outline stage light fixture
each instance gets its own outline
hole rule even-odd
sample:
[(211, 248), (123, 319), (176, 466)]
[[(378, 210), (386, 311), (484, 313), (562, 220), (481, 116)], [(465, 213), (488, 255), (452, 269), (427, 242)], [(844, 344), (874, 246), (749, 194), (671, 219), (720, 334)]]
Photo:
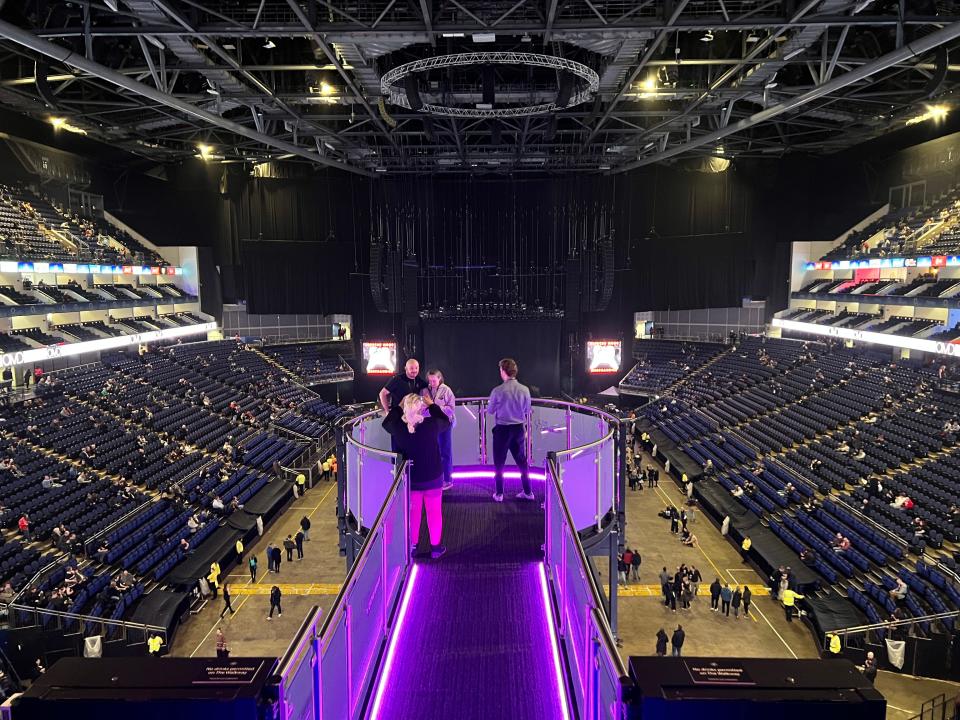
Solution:
[(263, 48), (269, 50), (276, 48), (276, 44), (270, 39), (268, 38), (265, 43), (264, 42)]
[(707, 30), (706, 32), (700, 39), (701, 42), (711, 42), (715, 39), (712, 30)]
[(203, 160), (207, 161), (211, 159), (214, 148), (211, 146), (206, 144), (200, 143), (197, 147), (199, 155)]
[(926, 105), (925, 112), (918, 116), (911, 118), (906, 121), (907, 126), (917, 124), (928, 120), (932, 120), (938, 123), (943, 121), (949, 113), (950, 109), (948, 105)]
[(81, 135), (86, 135), (87, 131), (80, 127), (70, 124), (67, 118), (59, 117), (51, 117), (49, 121), (56, 131), (62, 130)]

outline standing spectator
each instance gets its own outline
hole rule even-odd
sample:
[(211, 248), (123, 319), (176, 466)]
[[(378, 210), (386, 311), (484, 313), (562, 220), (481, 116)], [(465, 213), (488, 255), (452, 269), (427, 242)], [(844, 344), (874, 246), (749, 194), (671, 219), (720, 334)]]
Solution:
[(266, 547), (265, 553), (268, 565), (268, 572), (274, 572), (274, 556), (273, 552), (274, 548), (272, 541), (271, 540)]
[(237, 556), (237, 566), (242, 565), (242, 559), (244, 551), (244, 546), (242, 540), (238, 538), (235, 544), (235, 548)]
[(250, 574), (251, 580), (251, 584), (256, 583), (258, 565), (258, 561), (256, 555), (252, 554), (248, 560), (248, 566)]
[(745, 585), (743, 590), (742, 597), (744, 617), (747, 618), (749, 617), (749, 611), (752, 597), (752, 593), (749, 586)]
[(210, 567), (210, 571), (207, 577), (208, 584), (214, 599), (216, 599), (218, 595), (219, 579), (220, 572), (217, 563), (212, 563)]
[(427, 375), (427, 387), (423, 390), (423, 394), (428, 395), (447, 417), (450, 422), (449, 427), (438, 434), (438, 442), (443, 470), (443, 480), (442, 489), (447, 490), (453, 486), (452, 473), (452, 430), (456, 423), (455, 410), (456, 399), (453, 391), (444, 381), (444, 377), (440, 369), (429, 369)]
[(712, 611), (717, 612), (719, 608), (719, 601), (722, 591), (722, 587), (718, 578), (709, 586), (711, 598), (711, 607)]
[(272, 619), (274, 609), (278, 610), (278, 616), (282, 618), (282, 609), (281, 605), (282, 595), (280, 588), (275, 585), (271, 588), (270, 595), (270, 611), (267, 617), (268, 621)]
[(660, 628), (656, 635), (656, 655), (662, 657), (666, 655), (668, 641), (668, 637), (663, 628)]
[(283, 546), (286, 552), (286, 562), (292, 562), (293, 558), (293, 552), (296, 548), (296, 544), (293, 539), (291, 535), (288, 534), (287, 538), (283, 542)]
[(297, 559), (298, 561), (303, 559), (303, 549), (304, 535), (302, 531), (298, 531), (294, 538), (297, 554)]
[(739, 612), (742, 600), (742, 592), (738, 584), (735, 589), (733, 593), (731, 603), (735, 619), (739, 619)]
[(874, 654), (872, 651), (869, 651), (866, 656), (863, 668), (863, 675), (867, 678), (871, 685), (875, 685), (876, 676), (878, 671)]
[(681, 656), (682, 647), (685, 640), (685, 633), (681, 625), (678, 624), (677, 628), (673, 633), (671, 638), (672, 654), (675, 658)]
[(671, 506), (668, 510), (670, 517), (670, 532), (676, 535), (679, 531), (679, 514), (675, 507)]
[(279, 575), (282, 558), (282, 552), (280, 546), (274, 546), (272, 552), (273, 556), (274, 572)]
[(691, 566), (689, 573), (692, 595), (695, 599), (699, 591), (699, 586), (702, 581), (702, 576), (699, 570), (695, 566)]
[(728, 617), (729, 616), (730, 606), (732, 598), (732, 592), (728, 584), (725, 583), (720, 593), (721, 599), (721, 613)]
[(222, 629), (218, 627), (216, 633), (216, 652), (218, 658), (229, 658), (229, 649), (227, 645), (226, 639)]
[(627, 580), (628, 564), (625, 562), (624, 555), (620, 555), (617, 562), (618, 566), (618, 583), (623, 586), (627, 586)]
[(20, 518), (18, 522), (18, 527), (21, 534), (25, 538), (29, 541), (31, 539), (30, 521), (28, 516), (25, 512)]
[(745, 536), (741, 544), (741, 554), (743, 562), (747, 562), (750, 550), (752, 543), (751, 539), (747, 536)]
[(158, 635), (151, 635), (147, 641), (147, 646), (149, 657), (159, 657), (163, 642), (162, 638)]
[(631, 563), (632, 573), (632, 577), (634, 581), (639, 581), (639, 573), (642, 560), (640, 553), (636, 551), (634, 551)]
[(670, 577), (665, 567), (664, 566), (658, 576), (661, 586), (661, 590), (665, 601), (665, 605), (669, 605), (668, 592), (668, 588), (670, 581)]
[(231, 602), (231, 596), (229, 587), (229, 583), (224, 583), (223, 590), (223, 596), (224, 606), (222, 611), (220, 615), (220, 619), (222, 619), (228, 610), (233, 614), (235, 614), (235, 611), (232, 607)]
[(525, 426), (531, 413), (531, 398), (529, 388), (517, 381), (518, 365), (513, 358), (504, 358), (499, 363), (499, 370), (502, 383), (491, 391), (487, 406), (487, 413), (495, 417), (495, 425), (492, 431), (493, 439), (493, 454), (495, 469), (495, 491), (493, 498), (495, 502), (502, 502), (504, 485), (503, 472), (508, 450), (521, 473), (522, 491), (516, 495), (518, 499), (533, 500), (534, 496), (530, 485), (528, 464), (525, 446)]
[(305, 541), (310, 541), (310, 532), (311, 522), (308, 516), (305, 515), (300, 521), (300, 526), (304, 536)]
[(666, 602), (665, 600), (665, 605), (670, 607), (672, 612), (676, 612), (676, 595), (674, 589), (674, 585), (672, 582), (668, 582), (664, 587)]
[(633, 558), (633, 551), (628, 547), (626, 547), (623, 553), (622, 557), (623, 561), (626, 566), (625, 571), (625, 583), (630, 580), (630, 576)]

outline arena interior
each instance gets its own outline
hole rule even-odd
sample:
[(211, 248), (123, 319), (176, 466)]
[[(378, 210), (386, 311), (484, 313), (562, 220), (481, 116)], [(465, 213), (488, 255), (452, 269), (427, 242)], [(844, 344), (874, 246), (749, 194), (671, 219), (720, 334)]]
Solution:
[(599, 720), (713, 718), (952, 720), (960, 714), (960, 6), (953, 0), (0, 0), (0, 720), (202, 717), (208, 720)]

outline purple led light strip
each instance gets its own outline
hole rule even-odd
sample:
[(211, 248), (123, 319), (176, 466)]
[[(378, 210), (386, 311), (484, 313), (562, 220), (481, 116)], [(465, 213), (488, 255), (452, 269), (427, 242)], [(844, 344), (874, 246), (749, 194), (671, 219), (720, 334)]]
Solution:
[[(495, 474), (494, 470), (473, 470), (471, 471), (452, 471), (452, 479), (493, 479)], [(528, 477), (532, 480), (544, 481), (546, 478), (545, 473), (531, 470)], [(504, 477), (511, 479), (519, 479), (521, 475), (520, 471), (509, 471), (504, 471)]]
[(560, 656), (546, 576), (545, 567), (542, 562), (537, 564), (537, 569), (544, 606), (544, 610), (550, 642), (557, 696), (563, 719), (570, 720), (567, 700), (566, 687), (564, 682)]
[(372, 720), (376, 720), (379, 716), (384, 693), (389, 679), (399, 637), (401, 633), (412, 593), (420, 566), (414, 564), (411, 570), (410, 577), (407, 583), (396, 621), (393, 627), (385, 661), (380, 676), (373, 703), (372, 709), (368, 717)]

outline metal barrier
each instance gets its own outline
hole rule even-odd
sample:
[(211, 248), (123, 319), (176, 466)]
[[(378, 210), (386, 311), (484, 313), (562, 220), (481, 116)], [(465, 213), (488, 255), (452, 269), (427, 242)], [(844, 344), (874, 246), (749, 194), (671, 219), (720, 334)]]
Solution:
[(561, 466), (552, 456), (548, 461), (545, 493), (546, 533), (544, 570), (546, 584), (550, 590), (555, 617), (558, 642), (563, 644), (567, 661), (571, 693), (570, 702), (576, 709), (575, 716), (583, 720), (615, 720), (624, 716), (625, 709), (622, 697), (622, 687), (627, 672), (618, 654), (609, 623), (604, 613), (604, 603), (580, 540), (578, 530), (564, 496), (561, 477)]
[(408, 549), (409, 495), (407, 463), (395, 468), (387, 497), (371, 524), (366, 540), (324, 622), (319, 628), (319, 613), (316, 609), (308, 616), (280, 663), (282, 718), (335, 718), (345, 720), (359, 717), (364, 710), (390, 632), (402, 613), (401, 593), (406, 586), (405, 600), (409, 596), (415, 574)]
[[(556, 453), (560, 480), (578, 530), (602, 529), (605, 519), (615, 514), (619, 504), (619, 471), (617, 440), (618, 418), (597, 408), (559, 400), (534, 399), (530, 418), (525, 432), (530, 466), (544, 467), (549, 453)], [(357, 528), (365, 528), (368, 519), (375, 517), (385, 499), (393, 477), (392, 468), (396, 456), (391, 450), (390, 438), (381, 426), (382, 417), (379, 410), (371, 410), (343, 423), (346, 478), (343, 500), (344, 512), (352, 517)], [(456, 465), (491, 465), (492, 425), (486, 421), (487, 398), (464, 398), (457, 401), (455, 426), (452, 432), (453, 457)]]
[(85, 637), (100, 635), (107, 641), (123, 640), (133, 645), (144, 644), (150, 635), (159, 635), (167, 645), (167, 629), (164, 627), (126, 621), (108, 619), (100, 617), (53, 610), (13, 603), (0, 606), (7, 614), (7, 622), (10, 627), (19, 628), (41, 627), (46, 631), (60, 631), (64, 637), (74, 635)]

